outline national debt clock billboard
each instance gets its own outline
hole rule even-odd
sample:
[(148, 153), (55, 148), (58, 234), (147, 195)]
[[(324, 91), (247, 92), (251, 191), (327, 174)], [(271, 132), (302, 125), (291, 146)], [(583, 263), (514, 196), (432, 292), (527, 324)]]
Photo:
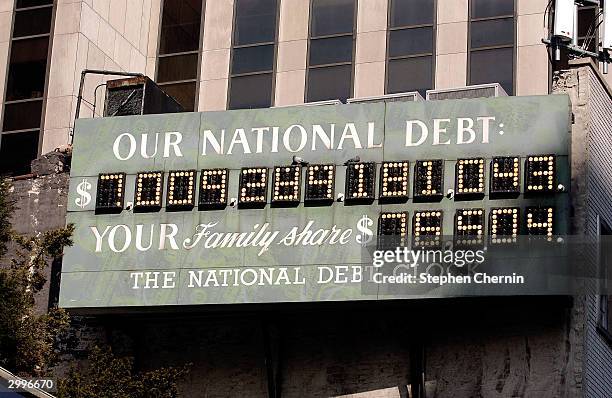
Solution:
[[(480, 273), (481, 284), (470, 289), (439, 284), (442, 273), (428, 267), (431, 278), (399, 277), (396, 266), (390, 274), (380, 275), (381, 264), (409, 251), (413, 262), (432, 263), (414, 252), (456, 255), (469, 247), (474, 254), (457, 265), (459, 281), (477, 283), (478, 275), (462, 265), (482, 262), (494, 246), (506, 248), (501, 255), (512, 259), (533, 251), (522, 249), (521, 237), (543, 237), (549, 246), (559, 244), (555, 237), (569, 230), (569, 132), (570, 106), (568, 97), (557, 95), (460, 100), (350, 104), (103, 118), (77, 120), (70, 180), (67, 222), (75, 225), (74, 244), (64, 252), (59, 305), (70, 308), (129, 307), (360, 300), (453, 296), (463, 294), (510, 294), (507, 285), (529, 284), (518, 271), (509, 269), (510, 260), (499, 261), (489, 274)], [(385, 289), (383, 281), (404, 287), (401, 292)], [(435, 286), (423, 291), (423, 285)]]

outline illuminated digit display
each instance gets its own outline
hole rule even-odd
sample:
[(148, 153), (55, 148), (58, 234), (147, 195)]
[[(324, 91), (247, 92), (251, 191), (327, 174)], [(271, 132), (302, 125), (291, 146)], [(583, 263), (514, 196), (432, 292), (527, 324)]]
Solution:
[(509, 208), (493, 208), (490, 213), (489, 226), (491, 239), (491, 243), (495, 244), (502, 243), (514, 243), (519, 232), (519, 225), (520, 209), (515, 207)]
[(554, 232), (554, 207), (544, 206), (546, 207), (528, 207), (526, 210), (526, 217), (527, 233), (530, 235), (543, 235), (551, 238)]
[(480, 158), (475, 158), (473, 159), (458, 159), (456, 166), (456, 176), (455, 187), (456, 195), (484, 195), (485, 171), (484, 159)]
[(146, 172), (138, 173), (136, 179), (135, 210), (146, 211), (152, 211), (161, 209), (161, 205), (163, 178), (163, 172), (159, 171), (154, 172)]
[(242, 207), (265, 207), (267, 200), (267, 187), (268, 183), (267, 172), (267, 168), (243, 168), (241, 171), (239, 189), (240, 189), (239, 204)]
[(274, 168), (273, 179), (273, 185), (272, 204), (285, 205), (293, 205), (297, 206), (300, 202), (301, 173), (302, 167), (298, 165), (292, 165), (290, 166), (282, 166)]
[(415, 166), (414, 187), (414, 195), (415, 201), (439, 200), (443, 195), (444, 163), (440, 158), (439, 160), (429, 160), (417, 161)]
[(520, 174), (520, 161), (519, 157), (494, 157), (491, 162), (490, 177), (490, 196), (517, 196), (520, 192), (519, 178)]
[(307, 175), (305, 185), (305, 196), (304, 200), (305, 204), (331, 204), (334, 200), (334, 188), (335, 166), (331, 164), (319, 164), (317, 165), (308, 165), (306, 173)]
[(547, 193), (555, 191), (556, 171), (556, 157), (553, 155), (531, 155), (526, 159), (525, 178), (525, 189), (526, 193)]
[(198, 208), (202, 210), (217, 209), (222, 209), (226, 207), (227, 203), (227, 191), (228, 169), (204, 169), (201, 171), (200, 190), (198, 202)]
[(345, 202), (349, 204), (356, 203), (372, 203), (374, 199), (376, 164), (372, 162), (373, 163), (350, 163), (347, 167), (346, 182), (345, 189), (346, 193)]
[(415, 245), (419, 246), (435, 246), (439, 244), (442, 233), (443, 212), (440, 210), (435, 210), (431, 211), (416, 211), (413, 218), (413, 232)]
[(384, 203), (391, 203), (406, 202), (408, 198), (409, 165), (408, 160), (398, 162), (383, 162), (381, 167), (380, 184), (380, 201)]
[(407, 224), (408, 222), (408, 212), (385, 212), (380, 214), (378, 222), (378, 234), (379, 238), (378, 243), (379, 248), (383, 246), (388, 247), (394, 245), (396, 246), (405, 244), (405, 240), (408, 228)]
[(484, 209), (460, 209), (456, 211), (455, 224), (455, 243), (459, 245), (469, 245), (480, 244), (483, 242), (484, 226)]
[(169, 173), (167, 189), (167, 203), (166, 205), (169, 210), (185, 210), (193, 208), (195, 201), (195, 186), (196, 170), (186, 170), (184, 171), (170, 171)]
[(100, 174), (98, 178), (95, 211), (96, 214), (106, 214), (119, 213), (122, 211), (124, 203), (126, 173), (111, 173), (109, 174)]

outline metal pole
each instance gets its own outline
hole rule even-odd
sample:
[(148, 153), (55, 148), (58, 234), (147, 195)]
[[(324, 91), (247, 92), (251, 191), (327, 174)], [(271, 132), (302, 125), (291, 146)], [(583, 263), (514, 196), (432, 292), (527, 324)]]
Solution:
[(87, 74), (93, 74), (113, 76), (140, 77), (144, 77), (144, 74), (140, 73), (125, 72), (105, 70), (89, 69), (84, 69), (81, 73), (80, 83), (79, 88), (76, 107), (74, 120), (72, 128), (70, 134), (70, 145), (72, 145), (74, 137), (74, 130), (76, 121), (79, 117), (80, 113), (80, 109), (82, 98), (84, 86), (85, 78)]

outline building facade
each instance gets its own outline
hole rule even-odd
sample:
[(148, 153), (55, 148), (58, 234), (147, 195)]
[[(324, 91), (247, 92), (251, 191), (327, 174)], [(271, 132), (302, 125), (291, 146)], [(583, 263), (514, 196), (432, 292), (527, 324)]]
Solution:
[[(217, 0), (213, 1), (183, 0), (163, 2), (159, 0), (69, 1), (24, 1), (3, 0), (0, 4), (0, 104), (2, 128), (2, 174), (27, 174), (31, 159), (70, 142), (82, 69), (89, 69), (143, 73), (153, 79), (188, 110), (205, 111), (291, 105), (323, 100), (367, 97), (409, 91), (418, 91), (424, 96), (426, 90), (454, 88), (475, 84), (498, 82), (509, 95), (549, 94), (553, 67), (542, 39), (547, 37), (550, 18), (547, 0), (441, 0), (416, 1), (382, 0), (265, 0), (257, 1)], [(112, 76), (88, 75), (84, 82), (83, 101), (79, 117), (99, 116), (104, 110), (104, 87), (98, 87)], [(593, 26), (598, 10), (590, 6), (582, 8), (580, 16), (580, 43), (593, 47), (599, 38)]]
[[(69, 178), (62, 162), (51, 155), (51, 166), (30, 165), (31, 160), (71, 142), (82, 70), (89, 69), (143, 73), (155, 81), (188, 111), (223, 111), (233, 109), (277, 107), (338, 99), (362, 98), (414, 91), (424, 96), (429, 89), (447, 89), (486, 83), (499, 83), (506, 93), (519, 96), (564, 93), (570, 96), (574, 121), (572, 127), (573, 233), (599, 236), (612, 221), (612, 211), (604, 198), (612, 179), (605, 151), (611, 108), (610, 75), (601, 75), (595, 63), (552, 64), (542, 39), (547, 37), (550, 20), (548, 0), (165, 0), (93, 0), (71, 1), (0, 0), (0, 173), (12, 175), (34, 174), (34, 178), (14, 180), (14, 193), (21, 205), (14, 222), (19, 232), (36, 232), (64, 224)], [(522, 396), (612, 397), (612, 351), (604, 301), (589, 284), (585, 296), (572, 297), (474, 298), (395, 302), (382, 306), (371, 303), (328, 303), (253, 307), (245, 306), (232, 313), (188, 308), (178, 313), (88, 315), (75, 331), (81, 343), (68, 359), (73, 362), (88, 345), (109, 343), (118, 353), (135, 356), (138, 369), (194, 363), (191, 373), (180, 387), (184, 396), (236, 396), (301, 397), (305, 396), (406, 397)], [(104, 83), (114, 77), (91, 73), (85, 80), (79, 118), (101, 117), (104, 110)], [(598, 10), (586, 6), (581, 13), (580, 42), (589, 48), (599, 39), (592, 25)], [(49, 297), (57, 298), (57, 281), (50, 275)]]

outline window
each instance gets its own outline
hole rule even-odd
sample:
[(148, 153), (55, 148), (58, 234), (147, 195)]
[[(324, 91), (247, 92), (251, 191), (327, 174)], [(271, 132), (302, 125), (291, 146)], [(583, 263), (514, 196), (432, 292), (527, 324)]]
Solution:
[(599, 258), (600, 280), (602, 285), (600, 289), (605, 294), (599, 295), (598, 329), (612, 345), (612, 295), (610, 295), (610, 290), (611, 286), (608, 284), (611, 278), (610, 271), (610, 264), (612, 260), (612, 255), (609, 236), (612, 235), (612, 231), (609, 226), (598, 217), (599, 221), (600, 249)]
[(386, 90), (387, 94), (412, 91), (419, 91), (424, 97), (426, 90), (433, 88), (434, 73), (435, 13), (435, 0), (390, 0), (389, 5), (387, 48), (387, 63)]
[(157, 82), (162, 89), (180, 103), (186, 111), (194, 111), (195, 107), (198, 75), (198, 65), (200, 42), (202, 0), (165, 0), (163, 8), (157, 70)]
[(489, 83), (499, 83), (510, 96), (514, 93), (515, 35), (515, 9), (514, 0), (470, 0), (469, 47), (469, 70), (468, 77), (470, 85)]
[(597, 26), (598, 22), (599, 7), (596, 5), (583, 5), (578, 7), (578, 27), (577, 31), (578, 39), (578, 45), (589, 51), (596, 52), (598, 51), (598, 35), (597, 33), (599, 29)]
[(43, 113), (43, 103), (46, 89), (47, 63), (49, 56), (49, 46), (53, 16), (53, 0), (18, 0), (15, 7), (11, 41), (4, 108), (0, 133), (0, 175), (17, 175), (30, 173), (30, 162), (38, 156), (40, 142)]
[(229, 109), (259, 108), (271, 107), (273, 101), (273, 93), (277, 35), (278, 0), (236, 0), (231, 61), (229, 89)]
[(306, 102), (311, 102), (335, 99), (345, 100), (352, 96), (353, 82), (353, 68), (354, 56), (356, 9), (355, 0), (312, 0), (309, 35), (309, 48), (306, 93)]

